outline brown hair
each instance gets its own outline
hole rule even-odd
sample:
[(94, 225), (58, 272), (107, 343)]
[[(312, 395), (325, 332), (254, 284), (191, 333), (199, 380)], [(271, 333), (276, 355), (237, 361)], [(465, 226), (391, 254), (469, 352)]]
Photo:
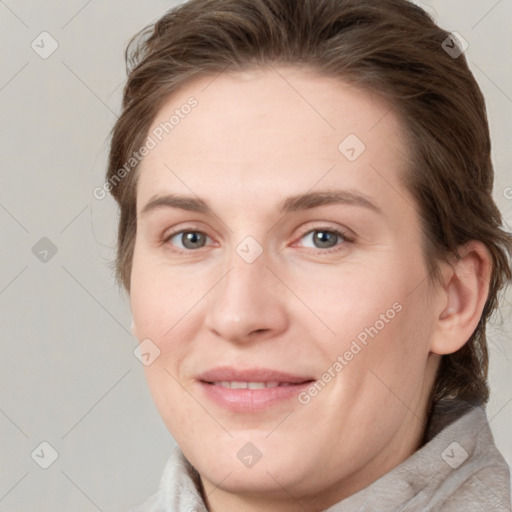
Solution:
[(136, 202), (137, 164), (131, 172), (119, 173), (134, 152), (142, 146), (153, 119), (170, 94), (194, 78), (270, 64), (283, 64), (307, 67), (322, 75), (338, 77), (387, 100), (402, 120), (413, 156), (405, 181), (416, 200), (424, 231), (426, 259), (433, 279), (437, 278), (438, 262), (450, 255), (458, 255), (457, 248), (470, 240), (481, 240), (490, 251), (493, 264), (489, 296), (478, 326), (468, 342), (456, 353), (443, 356), (432, 395), (434, 403), (442, 399), (462, 399), (473, 404), (482, 404), (488, 400), (486, 323), (498, 305), (498, 293), (512, 277), (509, 256), (512, 251), (512, 236), (502, 229), (501, 215), (492, 198), (493, 172), (490, 151), (490, 138), (483, 96), (462, 54), (456, 58), (445, 51), (446, 45), (453, 46), (448, 33), (437, 26), (422, 9), (406, 0), (191, 0), (165, 14), (160, 20), (137, 33), (126, 48), (128, 77), (124, 92), (122, 113), (112, 131), (107, 177), (108, 187), (120, 207), (116, 268), (118, 280), (129, 293), (131, 268), (136, 232)]

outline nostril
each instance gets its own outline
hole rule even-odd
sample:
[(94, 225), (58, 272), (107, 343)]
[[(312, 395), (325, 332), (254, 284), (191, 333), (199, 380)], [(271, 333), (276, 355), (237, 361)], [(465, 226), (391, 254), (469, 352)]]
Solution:
[(258, 329), (254, 330), (250, 333), (251, 335), (263, 332), (267, 332), (269, 330), (267, 329), (261, 328), (263, 329)]

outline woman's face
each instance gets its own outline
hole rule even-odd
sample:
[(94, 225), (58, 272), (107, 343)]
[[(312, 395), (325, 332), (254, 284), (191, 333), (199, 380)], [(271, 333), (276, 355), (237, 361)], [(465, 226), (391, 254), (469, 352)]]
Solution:
[(150, 128), (146, 154), (140, 166), (137, 194), (137, 231), (131, 279), (131, 303), (135, 333), (147, 352), (145, 369), (149, 386), (163, 420), (186, 456), (199, 472), (211, 503), (226, 504), (238, 500), (281, 501), (283, 511), (299, 508), (294, 500), (326, 507), (367, 485), (410, 455), (417, 447), (423, 432), (426, 405), (439, 357), (429, 353), (436, 313), (423, 254), (420, 222), (413, 198), (398, 178), (407, 167), (407, 151), (397, 117), (389, 107), (351, 86), (293, 68), (269, 68), (196, 80), (173, 95), (161, 109)]

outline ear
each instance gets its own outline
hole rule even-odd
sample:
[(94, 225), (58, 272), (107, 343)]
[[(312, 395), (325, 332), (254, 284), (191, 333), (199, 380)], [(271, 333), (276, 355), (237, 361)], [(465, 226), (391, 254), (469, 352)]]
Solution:
[(134, 337), (138, 339), (137, 334), (137, 332), (133, 317), (133, 315), (131, 318), (131, 322), (130, 329)]
[(479, 322), (488, 297), (492, 264), (491, 256), (485, 244), (478, 241), (472, 241), (459, 248), (460, 259), (456, 259), (453, 263), (443, 263), (442, 275), (443, 281), (437, 293), (439, 308), (439, 313), (436, 321), (435, 334), (432, 339), (431, 352), (440, 355), (453, 353), (460, 349), (469, 339), (475, 330)]

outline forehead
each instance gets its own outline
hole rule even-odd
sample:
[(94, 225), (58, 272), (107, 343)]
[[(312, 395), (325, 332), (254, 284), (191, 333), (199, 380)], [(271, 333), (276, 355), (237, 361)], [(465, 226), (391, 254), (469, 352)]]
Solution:
[(318, 75), (306, 70), (290, 67), (267, 67), (197, 79), (183, 87), (169, 98), (157, 114), (148, 132), (154, 146), (141, 162), (138, 187), (139, 207), (164, 185), (183, 193), (204, 193), (225, 191), (233, 201), (238, 191), (251, 190), (268, 199), (274, 190), (285, 189), (292, 194), (310, 189), (317, 183), (327, 187), (342, 185), (350, 189), (363, 186), (369, 192), (382, 193), (383, 188), (400, 187), (399, 172), (405, 168), (408, 157), (401, 124), (390, 106), (378, 98), (338, 79)]

